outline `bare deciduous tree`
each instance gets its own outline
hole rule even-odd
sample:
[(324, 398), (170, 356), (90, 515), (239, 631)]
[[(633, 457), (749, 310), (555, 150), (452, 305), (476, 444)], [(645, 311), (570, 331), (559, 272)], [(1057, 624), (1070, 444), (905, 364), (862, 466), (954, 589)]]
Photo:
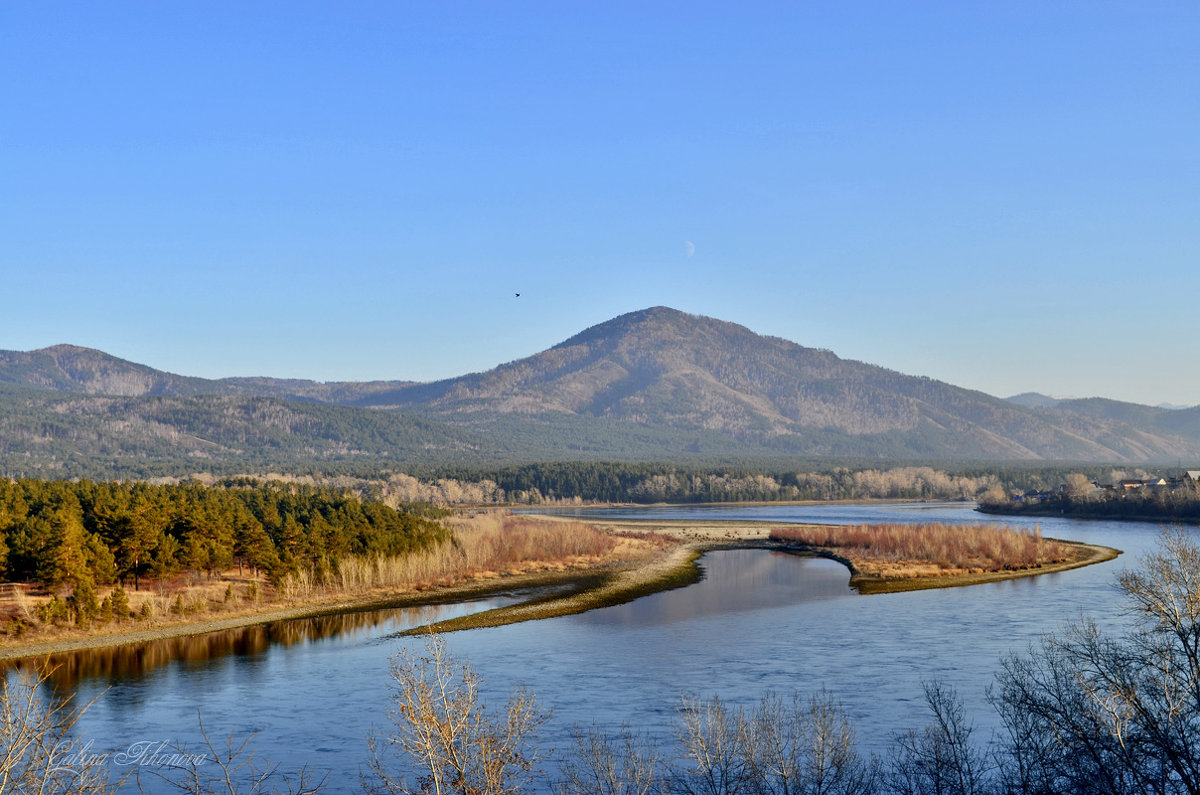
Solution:
[(121, 782), (111, 779), (104, 754), (91, 752), (91, 745), (75, 735), (74, 730), (80, 717), (90, 704), (76, 710), (69, 699), (59, 699), (44, 687), (44, 680), (34, 674), (23, 672), (0, 676), (0, 792), (37, 793), (112, 793)]
[(1200, 549), (1193, 535), (1182, 530), (1165, 530), (1158, 551), (1143, 559), (1141, 571), (1123, 573), (1118, 580), (1136, 624), (1116, 637), (1103, 632), (1089, 620), (1045, 641), (1032, 655), (1005, 660), (995, 699), (1011, 732), (1019, 728), (1022, 759), (1011, 750), (1007, 767), (1019, 770), (1031, 793), (1047, 790), (1087, 793), (1190, 793), (1200, 793)]
[(685, 795), (734, 795), (741, 792), (756, 795), (870, 795), (875, 781), (875, 767), (857, 753), (855, 734), (838, 703), (825, 691), (806, 698), (795, 696), (788, 702), (768, 693), (753, 711), (730, 710), (716, 698), (707, 701), (685, 700), (680, 709), (680, 738), (686, 762), (674, 768), (669, 778), (673, 791)]
[[(394, 683), (392, 719), (396, 732), (382, 737), (374, 732), (368, 739), (374, 781), (364, 783), (380, 792), (444, 795), (516, 795), (528, 790), (538, 758), (536, 732), (546, 719), (532, 694), (519, 689), (500, 713), (489, 712), (480, 698), (480, 678), (466, 663), (455, 660), (440, 637), (430, 636), (423, 655), (404, 650), (392, 659), (391, 672)], [(401, 771), (395, 771), (385, 756), (401, 756)], [(410, 786), (404, 775), (404, 771), (415, 773), (415, 785)]]
[(750, 791), (750, 771), (746, 716), (741, 709), (731, 711), (718, 697), (707, 700), (685, 699), (680, 706), (678, 736), (687, 760), (685, 769), (675, 771), (671, 778), (673, 790), (684, 795), (739, 795)]
[(1096, 492), (1096, 488), (1092, 483), (1088, 477), (1080, 473), (1072, 473), (1067, 476), (1065, 484), (1065, 493), (1068, 498), (1078, 501), (1088, 499)]
[(845, 716), (841, 706), (826, 690), (805, 698), (796, 695), (788, 703), (772, 695), (765, 696), (746, 724), (749, 731), (746, 743), (754, 792), (763, 795), (870, 795), (875, 778), (873, 765), (864, 761), (856, 750), (856, 734)]
[(138, 776), (137, 783), (140, 792), (151, 793), (162, 790), (161, 784), (191, 795), (206, 795), (220, 792), (229, 795), (316, 795), (324, 790), (327, 779), (304, 767), (292, 774), (282, 773), (276, 764), (260, 760), (250, 747), (254, 733), (240, 740), (230, 733), (220, 744), (213, 742), (198, 715), (200, 733), (203, 741), (198, 750), (188, 745), (173, 745), (165, 753), (170, 756), (170, 764), (156, 767), (151, 774), (157, 783), (150, 787)]
[(667, 792), (667, 781), (656, 744), (649, 736), (637, 733), (627, 725), (615, 739), (594, 726), (586, 731), (576, 729), (574, 733), (576, 746), (574, 755), (564, 760), (561, 766), (562, 779), (555, 786), (560, 795), (650, 795)]
[(987, 757), (972, 741), (973, 728), (966, 718), (964, 708), (953, 690), (936, 682), (924, 684), (925, 699), (934, 719), (921, 731), (912, 730), (897, 738), (886, 777), (889, 791), (901, 795), (982, 795), (988, 791), (988, 772)]

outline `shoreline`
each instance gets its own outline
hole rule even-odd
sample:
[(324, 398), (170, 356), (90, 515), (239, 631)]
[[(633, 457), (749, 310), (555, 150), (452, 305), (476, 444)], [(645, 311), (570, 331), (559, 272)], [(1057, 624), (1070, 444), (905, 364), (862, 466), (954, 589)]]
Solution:
[(1122, 552), (1113, 548), (1056, 539), (1075, 548), (1077, 555), (1074, 560), (1027, 569), (925, 577), (884, 578), (860, 574), (849, 559), (829, 552), (770, 540), (769, 531), (782, 523), (762, 520), (719, 520), (625, 519), (594, 523), (607, 529), (624, 531), (665, 532), (678, 536), (682, 531), (688, 541), (668, 555), (667, 559), (632, 568), (615, 575), (598, 588), (569, 595), (556, 595), (437, 622), (405, 631), (402, 635), (410, 636), (432, 632), (449, 632), (502, 625), (584, 612), (592, 609), (626, 603), (641, 596), (688, 585), (698, 581), (701, 575), (697, 562), (705, 552), (723, 549), (757, 548), (832, 559), (846, 567), (850, 575), (848, 585), (862, 595), (871, 595), (967, 586), (1061, 572), (1116, 559)]
[(1042, 517), (1072, 519), (1091, 521), (1127, 521), (1168, 525), (1193, 524), (1200, 520), (1200, 516), (1155, 516), (1143, 514), (1124, 514), (1116, 512), (1094, 511), (1068, 511), (1047, 509), (1025, 508), (1015, 510), (986, 508), (981, 505), (974, 510), (982, 515), (1005, 517), (1021, 517), (1026, 516), (1035, 518)]
[(547, 588), (596, 578), (602, 566), (590, 568), (541, 571), (469, 581), (425, 590), (333, 598), (292, 606), (267, 605), (263, 610), (244, 611), (224, 617), (211, 617), (198, 621), (173, 623), (147, 628), (35, 641), (31, 643), (0, 647), (0, 663), (64, 653), (116, 646), (138, 644), (294, 620), (394, 608), (414, 607), (472, 601), (514, 590)]
[(497, 509), (510, 510), (516, 513), (536, 515), (555, 515), (570, 511), (595, 509), (626, 508), (638, 509), (659, 508), (734, 507), (846, 505), (855, 504), (937, 504), (954, 505), (974, 503), (975, 499), (925, 499), (914, 497), (863, 497), (857, 498), (739, 501), (675, 502), (590, 502), (577, 505), (558, 505), (550, 504), (540, 507), (518, 504), (491, 505), (479, 506), (477, 510)]
[[(825, 557), (840, 561), (850, 571), (849, 585), (863, 595), (964, 586), (1065, 571), (1114, 559), (1120, 550), (1065, 540), (1080, 552), (1076, 560), (1033, 569), (931, 577), (887, 579), (860, 575), (849, 560), (827, 552), (768, 540), (769, 531), (782, 523), (762, 520), (694, 520), (650, 518), (591, 522), (610, 531), (665, 534), (679, 539), (682, 543), (649, 560), (493, 577), (417, 591), (334, 598), (288, 607), (277, 606), (223, 617), (126, 631), (39, 641), (0, 648), (0, 663), (111, 646), (132, 645), (292, 620), (385, 609), (470, 601), (514, 590), (564, 586), (563, 591), (533, 596), (515, 604), (405, 630), (404, 635), (454, 631), (507, 624), (578, 613), (634, 600), (642, 596), (692, 584), (702, 577), (697, 561), (706, 552), (722, 549), (757, 548)], [(541, 514), (548, 521), (571, 521), (571, 517)]]

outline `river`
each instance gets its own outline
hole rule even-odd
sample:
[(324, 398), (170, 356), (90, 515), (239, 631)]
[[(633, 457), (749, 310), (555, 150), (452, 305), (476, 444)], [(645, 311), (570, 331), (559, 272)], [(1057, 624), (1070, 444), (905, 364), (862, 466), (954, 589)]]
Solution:
[[(1121, 608), (1114, 575), (1154, 548), (1159, 530), (1154, 524), (1044, 518), (1003, 520), (1011, 525), (1041, 524), (1044, 535), (1111, 546), (1126, 551), (1118, 560), (1073, 571), (961, 588), (862, 596), (848, 588), (848, 572), (837, 563), (758, 550), (728, 550), (703, 556), (704, 579), (693, 586), (578, 615), (451, 634), (450, 651), (468, 660), (483, 678), (487, 700), (501, 704), (516, 686), (525, 684), (554, 715), (541, 733), (545, 747), (569, 751), (571, 727), (594, 723), (612, 730), (626, 724), (669, 739), (680, 696), (718, 696), (734, 705), (753, 705), (766, 691), (785, 696), (825, 688), (844, 704), (865, 752), (883, 751), (895, 733), (925, 721), (920, 683), (934, 677), (958, 689), (981, 733), (995, 727), (985, 694), (1003, 655), (1022, 652), (1038, 638), (1085, 613), (1113, 623)], [(199, 743), (198, 717), (213, 739), (256, 733), (250, 747), (286, 768), (306, 765), (330, 773), (331, 792), (354, 790), (367, 757), (365, 735), (388, 727), (390, 657), (402, 648), (421, 650), (422, 640), (398, 637), (399, 631), (428, 621), (511, 602), (514, 595), (464, 605), (376, 612), (302, 621), (160, 646), (82, 653), (67, 660), (57, 683), (83, 700), (96, 699), (80, 724), (98, 748), (124, 749), (137, 742)], [(960, 503), (616, 509), (575, 511), (583, 517), (659, 517), (841, 523), (930, 520), (960, 522), (987, 520)]]

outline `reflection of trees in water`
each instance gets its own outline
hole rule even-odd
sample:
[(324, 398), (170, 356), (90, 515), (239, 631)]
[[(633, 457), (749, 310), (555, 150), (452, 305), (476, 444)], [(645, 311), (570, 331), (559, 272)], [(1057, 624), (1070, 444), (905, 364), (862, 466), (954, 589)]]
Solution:
[(264, 653), (271, 645), (291, 646), (317, 640), (373, 630), (392, 623), (396, 630), (430, 623), (444, 618), (455, 605), (427, 605), (423, 606), (347, 613), (277, 622), (216, 632), (57, 654), (5, 663), (5, 668), (26, 671), (44, 676), (55, 688), (72, 689), (83, 680), (91, 678), (125, 679), (139, 677), (175, 660), (197, 663), (231, 655), (248, 656)]

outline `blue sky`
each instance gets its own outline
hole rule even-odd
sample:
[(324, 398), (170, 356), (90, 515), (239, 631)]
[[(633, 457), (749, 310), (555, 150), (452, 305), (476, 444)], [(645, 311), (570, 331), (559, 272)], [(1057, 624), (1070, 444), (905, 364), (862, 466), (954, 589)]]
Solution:
[(617, 314), (659, 304), (717, 317), (844, 356), (1005, 396), (1026, 391), (1200, 404), (1200, 7), (1193, 2), (816, 3), (208, 2), (3, 3), (0, 20), (0, 348), (25, 350), (68, 341), (186, 375), (287, 375), (321, 380), (432, 379), (480, 370), (536, 352)]

